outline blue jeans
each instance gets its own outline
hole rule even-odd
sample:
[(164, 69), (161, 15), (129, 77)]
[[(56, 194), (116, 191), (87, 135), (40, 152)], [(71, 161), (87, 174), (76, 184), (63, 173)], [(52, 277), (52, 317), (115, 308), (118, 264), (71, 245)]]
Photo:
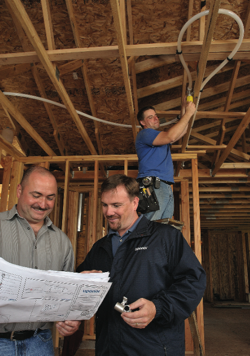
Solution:
[(150, 212), (143, 215), (149, 220), (157, 220), (167, 218), (171, 218), (173, 217), (174, 207), (174, 202), (173, 193), (170, 185), (167, 184), (161, 181), (160, 182), (160, 188), (158, 189), (153, 188), (155, 192), (159, 203), (160, 209), (156, 211)]
[(54, 351), (51, 331), (48, 329), (42, 330), (37, 334), (35, 333), (33, 337), (20, 341), (14, 340), (12, 341), (8, 339), (0, 338), (0, 355), (7, 356), (54, 356)]

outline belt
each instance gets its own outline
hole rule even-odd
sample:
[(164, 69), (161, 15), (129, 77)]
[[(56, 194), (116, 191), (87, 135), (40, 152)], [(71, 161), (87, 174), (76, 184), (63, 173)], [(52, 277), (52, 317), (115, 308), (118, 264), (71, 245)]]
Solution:
[(35, 329), (37, 330), (32, 330), (16, 331), (8, 332), (4, 333), (0, 333), (0, 338), (4, 338), (12, 340), (18, 340), (18, 341), (27, 339), (32, 337), (35, 333), (37, 331), (38, 334), (41, 330), (42, 329)]
[[(169, 185), (173, 185), (175, 183), (167, 181), (160, 179), (160, 181), (162, 181), (164, 183)], [(141, 177), (143, 178), (137, 178), (136, 180), (141, 183), (145, 177)], [(154, 181), (156, 177), (152, 176), (149, 176), (149, 177), (153, 178)], [(153, 185), (153, 182), (150, 184)]]
[(166, 184), (171, 185), (175, 183), (169, 182), (161, 179), (159, 180)]

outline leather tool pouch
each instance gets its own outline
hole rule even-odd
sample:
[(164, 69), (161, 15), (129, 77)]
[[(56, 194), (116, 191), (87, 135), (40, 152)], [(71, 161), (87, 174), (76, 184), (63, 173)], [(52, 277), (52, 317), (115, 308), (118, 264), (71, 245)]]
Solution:
[(160, 207), (159, 206), (158, 200), (154, 191), (153, 186), (154, 185), (150, 185), (147, 187), (143, 186), (141, 182), (140, 184), (139, 201), (138, 209), (137, 207), (137, 212), (139, 212), (143, 214), (154, 211), (159, 210)]

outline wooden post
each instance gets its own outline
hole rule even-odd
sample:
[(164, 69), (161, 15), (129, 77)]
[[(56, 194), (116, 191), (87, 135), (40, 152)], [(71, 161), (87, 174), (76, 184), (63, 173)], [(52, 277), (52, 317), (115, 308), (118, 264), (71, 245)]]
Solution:
[(241, 233), (240, 231), (237, 235), (237, 268), (238, 280), (239, 292), (238, 299), (241, 301), (243, 301), (245, 296), (244, 292), (243, 283), (244, 285), (243, 270), (243, 265), (242, 246), (242, 242)]
[[(93, 192), (89, 192), (88, 209), (87, 226), (88, 226), (87, 230), (87, 234), (85, 235), (87, 240), (86, 243), (86, 255), (90, 250), (93, 244), (93, 207), (94, 203), (93, 201), (94, 199), (93, 194), (94, 196)], [(93, 336), (94, 334), (94, 317), (89, 320), (86, 320), (84, 323), (84, 334), (87, 335)]]
[[(189, 198), (189, 182), (186, 180), (182, 181), (181, 182), (181, 220), (184, 224), (182, 228), (182, 233), (189, 245), (191, 245), (190, 236), (190, 219)], [(185, 321), (185, 351), (189, 352), (193, 351), (193, 341), (188, 318)]]
[(12, 167), (10, 179), (10, 189), (9, 196), (8, 209), (10, 210), (17, 202), (17, 196), (16, 194), (17, 186), (20, 182), (22, 178), (24, 165), (23, 163), (16, 161), (14, 161)]
[[(191, 160), (192, 162), (192, 178), (193, 200), (193, 214), (194, 236), (194, 251), (196, 256), (200, 262), (200, 264), (202, 260), (201, 257), (201, 240), (200, 217), (199, 194), (198, 171), (198, 162), (197, 158)], [(201, 341), (204, 349), (204, 326), (203, 303), (203, 298), (197, 308), (197, 322), (200, 334)]]
[[(62, 220), (62, 226), (61, 230), (65, 233), (66, 233), (67, 227), (67, 218), (68, 198), (69, 178), (69, 173), (70, 175), (69, 166), (69, 162), (70, 161), (66, 160), (65, 165), (65, 172), (64, 191), (63, 209)], [(59, 333), (55, 327), (53, 333), (54, 347), (57, 348), (59, 347), (59, 340), (60, 336)]]
[(76, 262), (77, 242), (77, 229), (78, 213), (78, 209), (79, 193), (77, 192), (69, 191), (69, 195), (68, 198), (69, 202), (68, 207), (67, 228), (67, 235), (69, 238), (72, 244), (75, 259), (74, 260), (74, 271), (76, 267)]
[(62, 224), (62, 231), (66, 233), (67, 229), (66, 224), (67, 226), (67, 216), (68, 200), (69, 182), (69, 177), (70, 173), (69, 168), (69, 162), (70, 161), (66, 160), (65, 165), (65, 173), (64, 190), (64, 194), (63, 207)]
[(228, 258), (228, 275), (229, 291), (229, 299), (233, 298), (232, 297), (232, 271), (230, 255), (231, 255), (230, 250), (231, 252), (230, 247), (230, 234), (227, 234), (227, 250), (228, 254), (227, 252)]
[(213, 300), (213, 284), (212, 267), (212, 263), (211, 246), (211, 233), (209, 229), (208, 232), (208, 250), (209, 268), (209, 288), (210, 292), (209, 296), (209, 300), (212, 304)]
[(94, 184), (93, 203), (93, 216), (92, 225), (93, 237), (92, 244), (94, 244), (97, 240), (97, 235), (96, 237), (97, 231), (97, 214), (98, 196), (98, 179), (99, 167), (99, 163), (96, 159), (94, 169)]
[(184, 224), (182, 228), (182, 233), (184, 237), (190, 246), (191, 246), (190, 235), (190, 218), (189, 199), (189, 184), (188, 180), (183, 180), (185, 181), (181, 181), (181, 220)]
[(2, 189), (0, 207), (0, 212), (3, 212), (7, 210), (7, 205), (9, 186), (11, 172), (12, 162), (12, 157), (10, 156), (6, 156), (4, 160), (4, 164), (3, 168), (4, 168), (2, 184)]
[(50, 162), (43, 162), (38, 165), (42, 167), (43, 167), (49, 170), (50, 164)]
[(126, 158), (124, 161), (124, 175), (128, 175), (128, 161)]
[(103, 236), (103, 219), (102, 208), (101, 199), (102, 198), (98, 197), (98, 201), (97, 214), (97, 240), (101, 239)]
[(248, 271), (247, 260), (246, 245), (246, 241), (245, 232), (242, 232), (242, 247), (243, 259), (244, 277), (245, 295), (245, 300), (248, 301), (249, 297), (249, 288)]
[[(247, 246), (248, 244), (248, 249), (247, 253), (248, 259), (248, 274), (250, 277), (250, 233), (248, 232), (247, 231), (246, 235), (248, 243)], [(250, 293), (248, 297), (248, 301), (250, 304)]]
[(219, 238), (216, 238), (217, 250), (217, 259), (218, 263), (217, 270), (218, 275), (219, 287), (219, 295), (221, 299), (222, 295), (220, 294), (222, 294), (221, 277), (220, 268), (221, 270), (220, 261), (221, 261), (220, 254), (219, 242)]

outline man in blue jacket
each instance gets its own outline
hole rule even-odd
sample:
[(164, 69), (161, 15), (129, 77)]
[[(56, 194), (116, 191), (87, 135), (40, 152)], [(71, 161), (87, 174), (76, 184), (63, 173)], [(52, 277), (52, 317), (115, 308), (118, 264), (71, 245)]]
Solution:
[[(112, 285), (96, 316), (96, 356), (153, 356), (185, 356), (184, 321), (192, 312), (196, 308), (202, 297), (206, 286), (206, 279), (205, 272), (191, 249), (183, 237), (180, 231), (168, 225), (150, 221), (143, 216), (138, 217), (137, 212), (139, 188), (135, 179), (122, 175), (114, 175), (104, 181), (101, 190), (101, 197), (103, 213), (109, 224), (109, 234), (96, 242), (84, 261), (78, 268), (77, 272), (99, 270), (104, 272), (109, 271)], [(132, 311), (120, 313), (114, 309), (117, 302), (121, 303), (124, 296), (128, 299), (129, 306)]]

